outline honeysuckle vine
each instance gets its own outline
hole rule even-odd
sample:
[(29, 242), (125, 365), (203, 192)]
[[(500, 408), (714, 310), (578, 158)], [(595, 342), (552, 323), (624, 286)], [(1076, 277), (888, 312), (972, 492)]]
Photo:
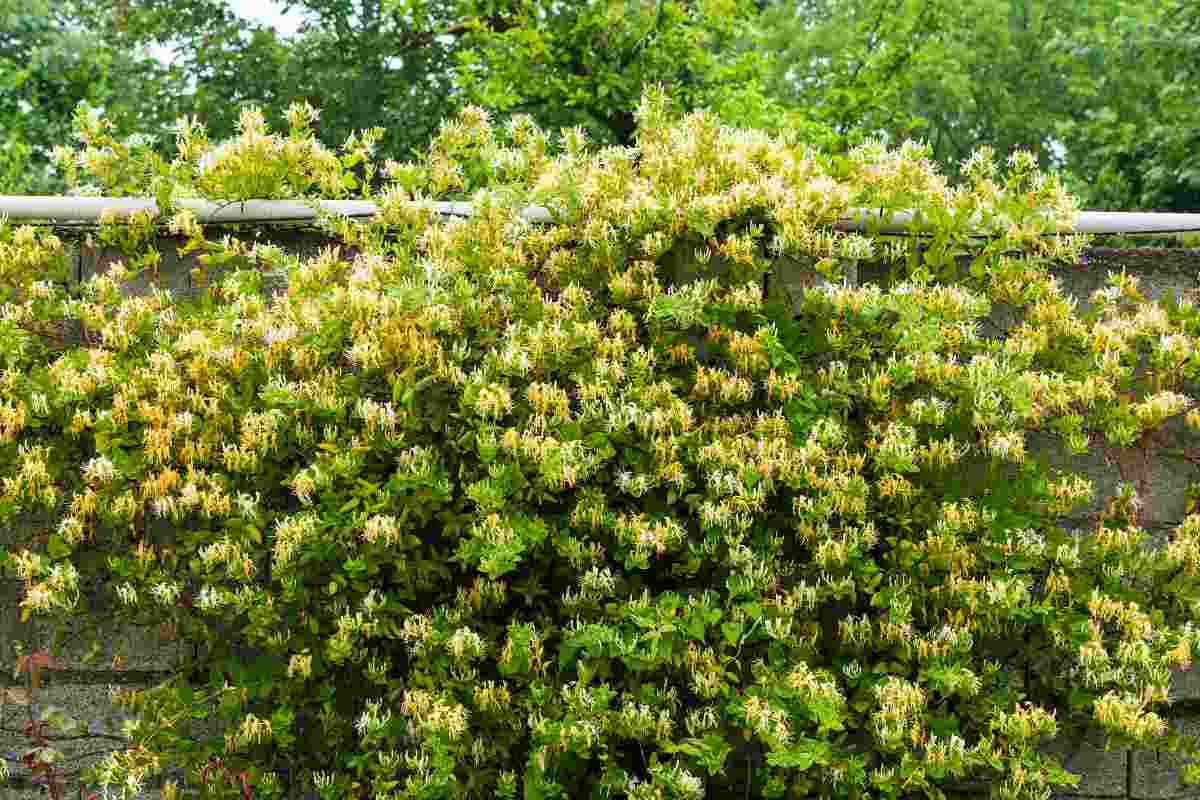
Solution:
[[(80, 145), (56, 153), (61, 165), (105, 194), (150, 194), (168, 214), (105, 220), (95, 238), (127, 256), (75, 287), (66, 283), (66, 245), (46, 229), (0, 227), (0, 519), (51, 513), (51, 531), (3, 554), (6, 569), (26, 581), (22, 614), (67, 619), (98, 585), (128, 624), (168, 625), (198, 649), (171, 680), (145, 691), (115, 691), (131, 739), (91, 776), (103, 797), (125, 795), (171, 768), (186, 772), (164, 797), (459, 798), (937, 797), (957, 780), (987, 778), (997, 799), (1044, 798), (1075, 780), (1043, 745), (1059, 734), (1092, 725), (1116, 743), (1194, 754), (1195, 744), (1164, 717), (1172, 673), (1196, 655), (1200, 517), (1192, 514), (1162, 543), (1138, 528), (1140, 497), (1128, 485), (1082, 530), (1064, 522), (1094, 491), (1086, 477), (1051, 471), (1032, 450), (1031, 431), (1066, 451), (1145, 447), (1168, 424), (1194, 437), (1200, 416), (1190, 396), (1200, 315), (1190, 301), (1150, 302), (1130, 275), (1112, 275), (1082, 311), (1048, 268), (1077, 261), (1084, 239), (1060, 234), (1077, 210), (1057, 179), (1017, 152), (1002, 167), (980, 150), (951, 186), (917, 144), (870, 144), (832, 158), (785, 137), (723, 127), (702, 112), (675, 119), (661, 90), (649, 90), (639, 106), (636, 147), (593, 148), (576, 129), (549, 134), (520, 117), (500, 130), (474, 107), (446, 124), (421, 160), (373, 166), (369, 131), (330, 152), (311, 136), (316, 110), (292, 108), (288, 133), (273, 133), (255, 110), (243, 113), (240, 136), (214, 151), (194, 119), (178, 124), (178, 156), (168, 163), (89, 113), (80, 116)], [(357, 197), (382, 174), (376, 218), (321, 220), (332, 244), (308, 255), (206, 230), (171, 198)], [(849, 208), (917, 209), (933, 232), (921, 241), (834, 230)], [(192, 295), (154, 285), (164, 228), (199, 258)], [(432, 215), (426, 200), (471, 199), (476, 215), (452, 220)], [(889, 275), (877, 285), (842, 281), (854, 262), (883, 263)], [(530, 202), (551, 209), (553, 223), (531, 226), (519, 213)], [(785, 270), (822, 274), (811, 288), (789, 290)], [(984, 322), (999, 308), (1012, 320), (1000, 336)], [(78, 340), (64, 336), (63, 317), (81, 322)]]

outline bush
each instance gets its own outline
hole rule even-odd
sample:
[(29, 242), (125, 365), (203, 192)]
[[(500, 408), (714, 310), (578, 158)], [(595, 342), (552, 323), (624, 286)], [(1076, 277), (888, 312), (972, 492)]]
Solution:
[[(996, 798), (1042, 798), (1073, 779), (1041, 745), (1076, 723), (1100, 728), (1114, 743), (1193, 751), (1160, 717), (1172, 668), (1194, 657), (1200, 517), (1192, 516), (1160, 547), (1147, 546), (1131, 490), (1117, 497), (1092, 531), (1069, 532), (1057, 523), (1092, 490), (1082, 477), (1052, 474), (1026, 451), (1026, 432), (1044, 430), (1075, 452), (1099, 436), (1128, 447), (1192, 404), (1174, 390), (1196, 374), (1196, 309), (1148, 303), (1126, 275), (1114, 276), (1083, 319), (1048, 272), (1049, 263), (1075, 260), (1084, 241), (1058, 233), (1074, 202), (1022, 152), (999, 174), (985, 152), (966, 165), (967, 184), (949, 187), (920, 147), (869, 145), (831, 159), (784, 138), (721, 127), (703, 113), (673, 120), (666, 97), (652, 90), (642, 99), (636, 148), (591, 149), (576, 130), (552, 137), (520, 118), (498, 133), (477, 108), (447, 124), (419, 163), (385, 165), (377, 218), (322, 222), (344, 245), (300, 260), (273, 247), (208, 237), (189, 212), (105, 223), (100, 238), (127, 248), (131, 258), (71, 293), (45, 277), (63, 258), (63, 244), (46, 231), (5, 228), (0, 240), (3, 288), (0, 513), (59, 509), (55, 535), (6, 559), (27, 584), (24, 613), (76, 615), (84, 587), (101, 586), (133, 624), (171, 624), (198, 652), (170, 682), (118, 698), (141, 718), (94, 778), (126, 789), (173, 766), (189, 776), (166, 796), (475, 797), (934, 797), (967, 777), (989, 780)], [(82, 118), (82, 148), (58, 156), (104, 191), (214, 197), (348, 195), (369, 184), (371, 133), (333, 154), (310, 138), (311, 109), (294, 108), (288, 135), (271, 134), (253, 111), (243, 115), (243, 134), (214, 157), (194, 122), (179, 126), (179, 158), (170, 165), (113, 139), (101, 119)], [(213, 271), (199, 295), (122, 294), (121, 281), (157, 265), (153, 232), (165, 221)], [(917, 208), (934, 233), (922, 241), (840, 231), (833, 225), (849, 208)], [(829, 278), (788, 303), (761, 288), (773, 265), (789, 259)], [(840, 285), (844, 268), (869, 260), (889, 265), (889, 287)], [(84, 325), (83, 344), (56, 350), (51, 335), (64, 308)], [(470, 197), (477, 213), (465, 221), (434, 217), (426, 200)], [(995, 304), (1017, 314), (1007, 338), (984, 337), (979, 326)], [(527, 202), (550, 207), (554, 222), (531, 226), (519, 213)], [(269, 272), (287, 274), (286, 293), (261, 291)], [(170, 522), (170, 542), (155, 540), (155, 519)]]

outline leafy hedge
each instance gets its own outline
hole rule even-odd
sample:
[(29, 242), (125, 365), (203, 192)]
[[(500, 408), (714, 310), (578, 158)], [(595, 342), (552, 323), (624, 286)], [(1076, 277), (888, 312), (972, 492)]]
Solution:
[[(988, 779), (997, 798), (1041, 798), (1074, 779), (1040, 746), (1076, 723), (1101, 728), (1113, 741), (1192, 753), (1195, 745), (1161, 718), (1172, 666), (1188, 666), (1196, 651), (1200, 515), (1154, 547), (1137, 525), (1138, 499), (1128, 486), (1086, 532), (1057, 524), (1092, 491), (1083, 477), (1054, 474), (1026, 451), (1027, 431), (1044, 430), (1074, 453), (1101, 439), (1130, 447), (1193, 406), (1177, 389), (1197, 374), (1195, 306), (1147, 302), (1129, 276), (1116, 274), (1081, 315), (1046, 268), (1076, 258), (1084, 241), (1058, 233), (1075, 209), (1057, 181), (1020, 152), (999, 172), (985, 151), (966, 164), (967, 184), (950, 187), (917, 145), (869, 145), (832, 159), (785, 138), (722, 127), (702, 113), (675, 120), (661, 91), (643, 96), (636, 148), (591, 149), (577, 130), (551, 136), (522, 119), (497, 132), (478, 108), (447, 124), (420, 162), (370, 167), (371, 131), (331, 153), (310, 136), (315, 110), (294, 107), (288, 134), (271, 133), (255, 111), (243, 113), (241, 136), (214, 153), (196, 122), (182, 121), (173, 163), (83, 114), (80, 146), (57, 157), (103, 192), (153, 194), (167, 214), (106, 222), (97, 236), (130, 255), (73, 293), (50, 278), (65, 268), (65, 246), (47, 230), (4, 227), (1, 233), (0, 518), (47, 509), (57, 514), (54, 535), (3, 557), (27, 583), (23, 612), (63, 618), (79, 613), (84, 587), (101, 586), (127, 622), (171, 626), (197, 650), (172, 681), (117, 698), (142, 718), (93, 778), (108, 793), (182, 766), (188, 779), (165, 796), (455, 798), (933, 797), (963, 778)], [(206, 232), (173, 197), (352, 196), (383, 174), (377, 218), (322, 222), (344, 245), (306, 258)], [(202, 255), (196, 296), (122, 292), (122, 281), (158, 265), (154, 233), (165, 224)], [(850, 208), (918, 208), (933, 235), (906, 240), (838, 231), (832, 224)], [(781, 262), (810, 266), (830, 279), (783, 304), (768, 272)], [(868, 260), (889, 265), (889, 287), (842, 285), (841, 270)], [(426, 199), (470, 198), (477, 214), (462, 221), (433, 216)], [(1010, 307), (1017, 319), (1005, 337), (984, 336), (979, 322), (995, 307)], [(56, 340), (64, 310), (84, 326), (80, 345)], [(550, 207), (554, 223), (532, 226), (519, 213), (527, 202)], [(287, 292), (262, 291), (270, 274), (287, 276)]]

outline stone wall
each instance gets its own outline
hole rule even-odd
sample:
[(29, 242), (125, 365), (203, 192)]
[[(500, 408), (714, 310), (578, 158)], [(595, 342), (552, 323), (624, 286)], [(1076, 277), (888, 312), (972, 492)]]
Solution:
[[(83, 770), (122, 745), (121, 724), (128, 717), (110, 704), (110, 687), (145, 688), (169, 677), (186, 645), (164, 629), (145, 629), (115, 625), (111, 614), (93, 597), (89, 598), (89, 617), (99, 624), (95, 632), (76, 626), (60, 636), (53, 664), (39, 671), (39, 687), (30, 691), (28, 673), (18, 673), (20, 662), (16, 646), (26, 653), (55, 648), (54, 631), (32, 620), (22, 624), (18, 606), (23, 584), (13, 574), (0, 574), (0, 756), (19, 757), (27, 748), (23, 727), (32, 717), (45, 716), (60, 707), (70, 716), (87, 720), (86, 729), (53, 745), (65, 753), (63, 767), (69, 799), (78, 797), (78, 777)], [(198, 285), (191, 271), (198, 266), (196, 256), (180, 257), (177, 251), (183, 240), (162, 237), (157, 244), (162, 257), (157, 284), (178, 293), (192, 294)], [(290, 253), (311, 254), (330, 243), (320, 234), (307, 229), (276, 227), (237, 235), (282, 246)], [(123, 256), (115, 250), (88, 246), (83, 240), (72, 242), (73, 283), (89, 277)], [(21, 524), (0, 530), (0, 545), (16, 550), (54, 527), (48, 519), (24, 519)], [(23, 768), (12, 769), (8, 782), (0, 780), (0, 800), (27, 800), (47, 795)], [(149, 281), (140, 277), (123, 287), (130, 295), (150, 291)], [(267, 278), (268, 290), (280, 290), (282, 282)], [(103, 646), (90, 654), (88, 643), (98, 639)], [(150, 787), (142, 795), (148, 799), (158, 794)]]
[[(46, 715), (53, 706), (66, 709), (70, 715), (87, 719), (87, 730), (56, 745), (66, 752), (67, 798), (80, 796), (74, 775), (121, 743), (120, 724), (124, 718), (109, 704), (109, 686), (148, 686), (166, 677), (186, 646), (166, 630), (146, 630), (115, 626), (94, 597), (89, 599), (92, 615), (99, 622), (101, 647), (89, 655), (83, 643), (89, 639), (78, 625), (58, 642), (55, 661), (40, 671), (40, 685), (30, 693), (27, 674), (19, 674), (15, 644), (22, 641), (25, 653), (55, 646), (49, 628), (19, 620), (20, 582), (11, 575), (0, 575), (0, 754), (19, 755), (26, 745), (21, 729), (31, 716)], [(1159, 537), (1183, 519), (1186, 487), (1200, 477), (1200, 457), (1132, 457), (1128, 454), (1096, 448), (1087, 457), (1056, 457), (1056, 463), (1091, 477), (1098, 491), (1094, 501), (1079, 511), (1071, 523), (1083, 529), (1121, 481), (1133, 481), (1145, 501), (1142, 526)], [(1182, 787), (1170, 756), (1153, 752), (1105, 751), (1101, 740), (1055, 742), (1069, 769), (1083, 777), (1073, 796), (1089, 798), (1128, 798), (1132, 800), (1166, 800), (1200, 795), (1200, 788)], [(1190, 295), (1200, 290), (1200, 250), (1098, 250), (1089, 252), (1086, 264), (1057, 269), (1063, 284), (1085, 307), (1090, 293), (1103, 284), (1108, 271), (1125, 269), (1140, 276), (1145, 293), (1153, 297)], [(1200, 675), (1181, 673), (1174, 688), (1174, 724), (1193, 729), (1200, 725)], [(160, 241), (163, 260), (160, 271), (160, 285), (184, 293), (193, 291), (193, 259), (177, 257), (173, 240)], [(276, 229), (260, 231), (261, 237), (299, 253), (313, 252), (325, 243), (316, 232)], [(768, 287), (774, 296), (791, 294), (817, 279), (799, 266), (780, 264)], [(0, 800), (14, 800), (45, 796), (27, 773), (17, 767), (7, 782), (0, 781)], [(85, 278), (116, 257), (116, 253), (80, 245), (75, 252), (75, 279)], [(0, 532), (1, 546), (19, 547), (45, 531), (51, 520), (31, 519)], [(849, 276), (851, 280), (883, 282), (884, 273), (865, 268)], [(145, 280), (129, 284), (129, 292), (147, 291)], [(1005, 327), (1003, 310), (995, 312), (990, 323)], [(965, 795), (981, 794), (986, 787), (962, 787)]]

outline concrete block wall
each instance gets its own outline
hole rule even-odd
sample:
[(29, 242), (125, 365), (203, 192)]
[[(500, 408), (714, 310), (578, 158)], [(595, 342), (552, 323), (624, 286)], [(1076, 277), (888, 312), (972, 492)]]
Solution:
[[(95, 596), (88, 601), (99, 626), (98, 636), (89, 638), (77, 623), (60, 641), (55, 662), (40, 673), (40, 687), (29, 693), (26, 674), (17, 674), (16, 644), (21, 641), (25, 653), (54, 646), (52, 631), (42, 624), (19, 621), (20, 581), (10, 574), (0, 576), (0, 754), (18, 758), (26, 746), (22, 729), (26, 721), (56, 706), (85, 721), (85, 732), (55, 744), (68, 755), (62, 766), (70, 799), (79, 796), (79, 772), (121, 744), (120, 725), (125, 717), (108, 702), (110, 686), (147, 687), (166, 678), (186, 647), (166, 630), (148, 630), (117, 626)], [(1191, 482), (1200, 480), (1200, 467), (1187, 460), (1162, 458), (1134, 459), (1127, 454), (1098, 448), (1086, 457), (1053, 456), (1062, 467), (1083, 473), (1095, 482), (1097, 496), (1069, 522), (1084, 529), (1122, 481), (1135, 481), (1144, 500), (1143, 527), (1156, 536), (1163, 536), (1184, 517), (1184, 493)], [(1060, 740), (1053, 745), (1071, 771), (1081, 775), (1080, 785), (1065, 797), (1153, 800), (1200, 797), (1200, 787), (1182, 786), (1173, 760), (1167, 754), (1104, 749), (1102, 740), (1094, 737), (1078, 741)], [(1190, 295), (1200, 291), (1200, 250), (1096, 250), (1090, 251), (1087, 264), (1058, 268), (1061, 283), (1085, 306), (1092, 291), (1102, 285), (1108, 272), (1124, 269), (1139, 276), (1144, 291), (1151, 297)], [(179, 240), (161, 239), (160, 285), (185, 294), (198, 290), (191, 273), (196, 257), (178, 257)], [(1173, 691), (1175, 724), (1195, 730), (1200, 724), (1200, 673), (1179, 673)], [(768, 282), (772, 296), (784, 300), (821, 279), (802, 264), (780, 261)], [(307, 255), (328, 244), (319, 233), (297, 229), (260, 228), (258, 240), (279, 244), (293, 254)], [(54, 523), (50, 517), (24, 520), (0, 531), (0, 546), (20, 547), (45, 535)], [(7, 781), (0, 781), (0, 800), (25, 800), (46, 795), (23, 768), (16, 766)], [(80, 244), (75, 251), (76, 279), (85, 278), (121, 256), (113, 251)], [(884, 282), (884, 272), (865, 267), (847, 272), (848, 281)], [(964, 798), (986, 795), (987, 786), (962, 786), (956, 794)], [(998, 308), (990, 323), (1002, 330), (1012, 319)], [(148, 291), (148, 283), (142, 278), (125, 287), (131, 294)], [(101, 645), (89, 659), (87, 643), (94, 637)], [(152, 786), (142, 796), (156, 796)], [(241, 232), (248, 240), (256, 234)]]

